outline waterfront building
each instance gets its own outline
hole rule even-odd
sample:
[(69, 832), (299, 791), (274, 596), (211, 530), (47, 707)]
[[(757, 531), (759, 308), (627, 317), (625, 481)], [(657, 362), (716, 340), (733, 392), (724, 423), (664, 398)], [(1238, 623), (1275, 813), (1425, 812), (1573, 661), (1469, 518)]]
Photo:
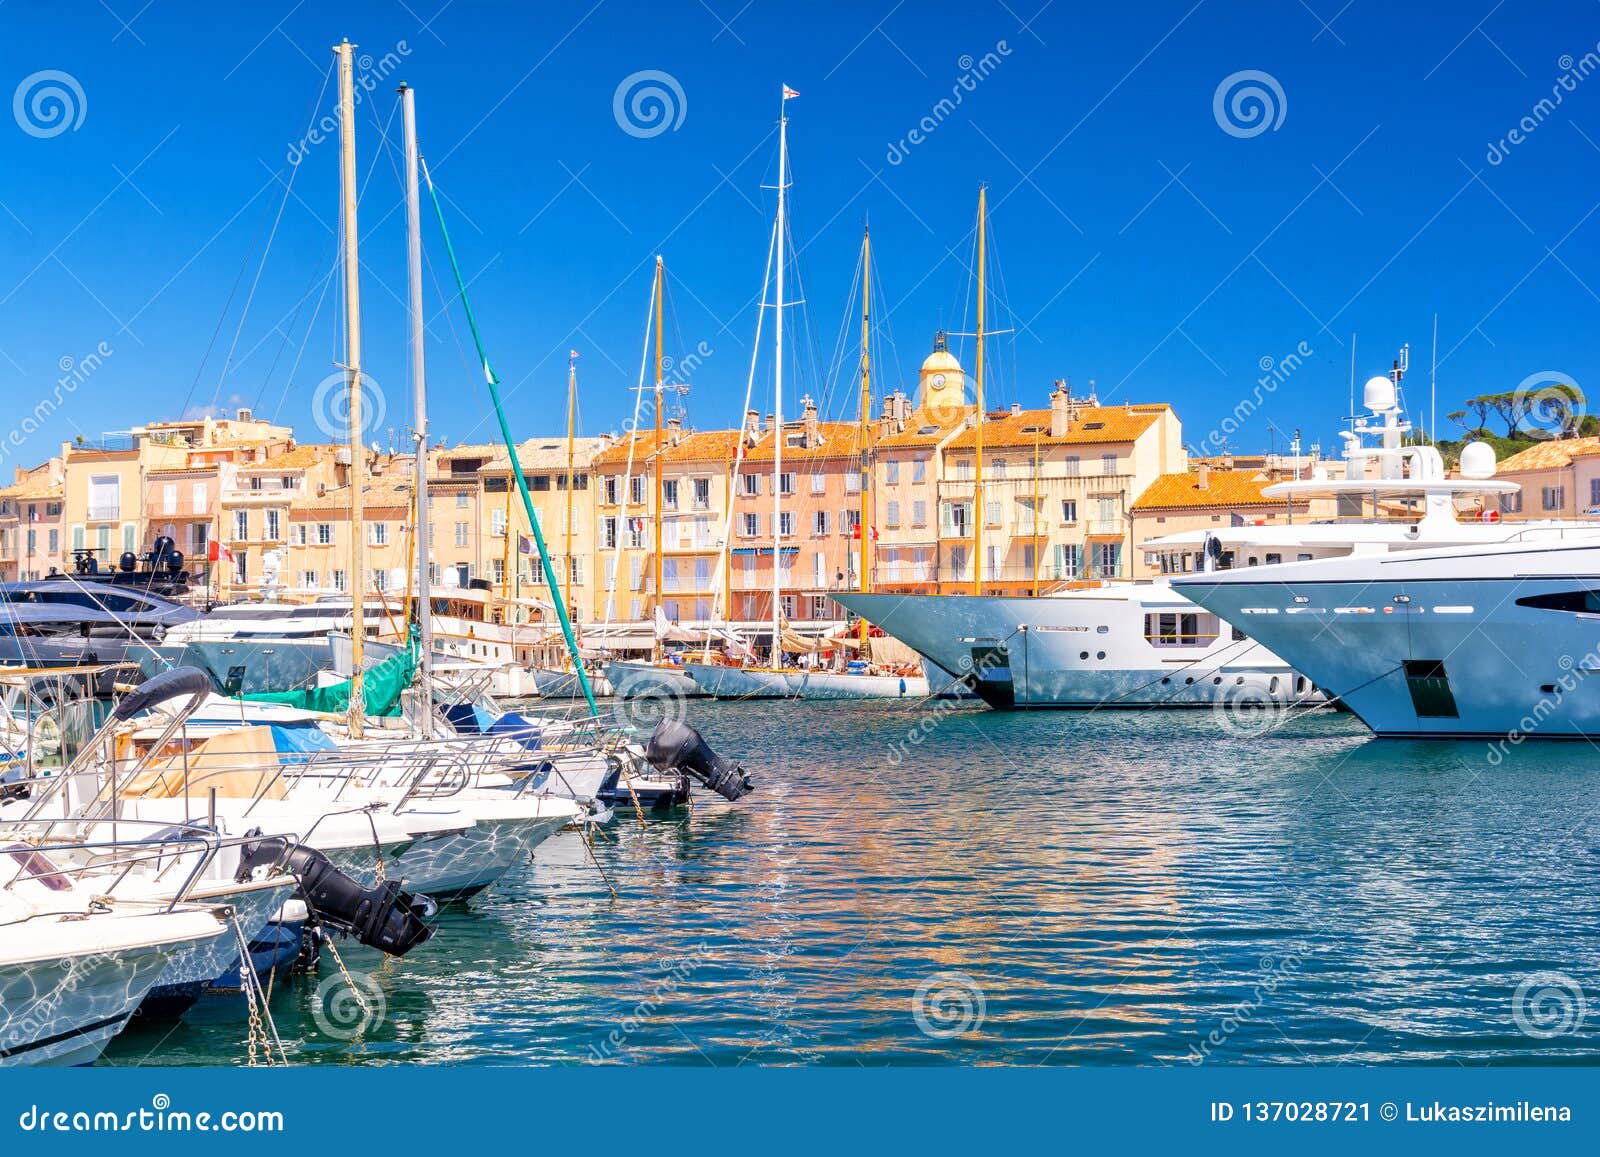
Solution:
[(1495, 474), (1496, 479), (1519, 483), (1522, 489), (1519, 493), (1499, 495), (1499, 511), (1502, 518), (1514, 521), (1559, 518), (1579, 518), (1600, 507), (1600, 437), (1587, 436), (1538, 442), (1498, 463)]
[(65, 571), (70, 561), (64, 549), (63, 517), (64, 501), (64, 474), (62, 458), (57, 457), (29, 470), (18, 469), (15, 481), (0, 490), (0, 582), (42, 578), (52, 571)]

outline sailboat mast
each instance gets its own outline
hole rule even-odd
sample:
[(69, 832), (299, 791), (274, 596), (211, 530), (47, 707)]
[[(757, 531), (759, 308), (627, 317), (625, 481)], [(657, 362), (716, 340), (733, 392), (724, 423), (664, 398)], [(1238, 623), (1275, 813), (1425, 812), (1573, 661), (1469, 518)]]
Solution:
[[(860, 401), (860, 481), (861, 497), (859, 582), (861, 593), (871, 593), (871, 566), (869, 560), (869, 545), (872, 528), (872, 512), (874, 475), (871, 458), (870, 363), (870, 308), (871, 282), (870, 230), (864, 227), (862, 253), (861, 394)], [(868, 630), (866, 619), (860, 619), (859, 634), (864, 659)]]
[[(663, 440), (663, 363), (664, 259), (658, 255), (656, 266), (655, 307), (654, 382), (654, 412), (653, 486), (654, 494), (654, 607), (653, 622), (663, 614), (663, 517), (664, 495), (662, 462)], [(662, 652), (660, 636), (653, 629), (654, 639), (652, 651), (654, 659), (659, 660)]]
[(575, 413), (576, 397), (575, 371), (577, 356), (576, 351), (571, 351), (569, 355), (567, 454), (566, 489), (566, 521), (565, 552), (568, 584), (573, 581), (573, 536), (574, 502)]
[(347, 39), (335, 48), (338, 58), (341, 147), (341, 199), (343, 234), (343, 272), (345, 295), (345, 364), (348, 399), (349, 482), (351, 494), (350, 551), (352, 610), (352, 678), (348, 720), (353, 736), (361, 738), (365, 714), (363, 665), (366, 627), (364, 609), (364, 457), (362, 443), (361, 347), (357, 218), (357, 185), (353, 83), (353, 47)]
[(417, 622), (420, 651), (418, 670), (424, 704), (431, 704), (433, 640), (429, 552), (429, 509), (427, 467), (428, 422), (426, 400), (418, 164), (418, 152), (413, 89), (403, 83), (400, 88), (402, 99), (407, 207), (410, 334), (410, 350), (415, 430), (414, 491), (416, 497), (413, 535), (416, 545)]
[(787, 86), (783, 86), (780, 104), (780, 151), (777, 190), (775, 294), (775, 340), (774, 417), (772, 433), (774, 444), (772, 487), (773, 584), (772, 589), (772, 664), (775, 669), (783, 665), (780, 637), (781, 595), (781, 466), (783, 438), (783, 393), (784, 271), (786, 260), (787, 232), (785, 222), (787, 173), (786, 114)]
[(978, 284), (976, 322), (975, 384), (976, 426), (974, 519), (974, 595), (982, 595), (984, 502), (983, 480), (984, 474), (984, 426), (985, 422), (984, 369), (985, 279), (985, 248), (986, 186), (980, 185), (977, 242), (977, 272)]

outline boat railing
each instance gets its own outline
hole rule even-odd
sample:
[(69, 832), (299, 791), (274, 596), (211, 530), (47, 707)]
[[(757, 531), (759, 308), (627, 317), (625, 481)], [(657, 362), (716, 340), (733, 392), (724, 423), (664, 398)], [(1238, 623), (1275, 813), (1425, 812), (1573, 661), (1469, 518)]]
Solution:
[[(92, 880), (98, 900), (151, 900), (150, 896), (118, 895), (118, 890), (140, 866), (150, 867), (153, 881), (176, 869), (192, 855), (193, 862), (165, 901), (152, 901), (165, 911), (172, 911), (189, 896), (202, 873), (223, 848), (242, 842), (224, 837), (197, 824), (155, 820), (85, 818), (76, 816), (50, 819), (0, 819), (0, 865), (13, 862), (17, 868), (0, 883), (0, 890), (12, 890), (19, 882), (31, 880), (54, 892), (69, 880), (76, 886)], [(108, 827), (109, 838), (82, 838), (87, 831)]]

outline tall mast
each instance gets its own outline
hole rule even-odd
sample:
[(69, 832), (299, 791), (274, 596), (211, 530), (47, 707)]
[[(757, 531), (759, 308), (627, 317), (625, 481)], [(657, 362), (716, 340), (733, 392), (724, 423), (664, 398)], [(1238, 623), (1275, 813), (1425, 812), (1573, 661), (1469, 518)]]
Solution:
[(353, 84), (353, 47), (346, 38), (335, 50), (338, 56), (341, 152), (341, 176), (345, 305), (345, 364), (348, 399), (349, 478), (351, 494), (350, 552), (352, 608), (352, 680), (348, 720), (353, 736), (362, 737), (365, 711), (363, 662), (366, 627), (364, 609), (364, 457), (362, 445), (359, 261), (357, 237), (357, 186)]
[[(864, 227), (862, 253), (861, 394), (860, 401), (860, 481), (861, 497), (859, 583), (861, 593), (871, 593), (871, 569), (868, 552), (872, 525), (872, 509), (874, 474), (871, 459), (870, 369), (870, 301), (871, 287), (870, 230)], [(867, 621), (863, 618), (859, 625), (859, 636), (864, 658), (868, 631)]]
[(786, 167), (786, 103), (790, 90), (784, 85), (780, 105), (780, 151), (777, 190), (775, 294), (775, 354), (774, 419), (772, 433), (774, 444), (772, 487), (773, 586), (772, 591), (772, 665), (776, 668), (783, 666), (780, 637), (781, 623), (781, 501), (780, 488), (783, 433), (783, 346), (784, 274), (787, 239), (785, 221), (787, 172)]
[(567, 490), (565, 552), (568, 584), (573, 582), (573, 532), (574, 498), (573, 494), (574, 472), (575, 405), (576, 401), (575, 368), (578, 355), (576, 351), (569, 351), (568, 411), (566, 491)]
[[(664, 259), (658, 255), (656, 266), (655, 307), (654, 381), (654, 457), (653, 464), (654, 516), (654, 611), (660, 611), (663, 605), (663, 483), (662, 460), (663, 426), (662, 419), (663, 397), (663, 363)], [(652, 613), (653, 646), (652, 653), (655, 660), (661, 659), (661, 640), (655, 632), (654, 621), (659, 615)]]
[(984, 382), (985, 261), (985, 244), (986, 186), (980, 185), (977, 242), (977, 269), (978, 285), (976, 323), (975, 385), (976, 423), (974, 539), (974, 595), (982, 595), (983, 559), (983, 527), (985, 518), (983, 485), (984, 467), (984, 425), (985, 415)]
[(403, 83), (399, 90), (402, 96), (407, 208), (410, 333), (410, 350), (415, 430), (414, 489), (416, 500), (413, 537), (417, 544), (416, 557), (417, 620), (420, 651), (418, 671), (424, 704), (431, 708), (433, 653), (429, 551), (429, 517), (427, 470), (428, 424), (426, 402), (418, 166), (418, 155), (413, 89)]

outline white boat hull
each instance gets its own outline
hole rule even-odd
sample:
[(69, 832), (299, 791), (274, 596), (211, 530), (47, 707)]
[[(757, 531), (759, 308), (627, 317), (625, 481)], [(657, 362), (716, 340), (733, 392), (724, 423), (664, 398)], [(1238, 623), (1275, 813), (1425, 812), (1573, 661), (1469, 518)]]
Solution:
[(731, 700), (793, 698), (794, 693), (784, 672), (730, 667), (711, 664), (688, 663), (684, 667), (702, 693), (717, 699)]
[(974, 692), (996, 708), (1209, 708), (1248, 693), (1252, 701), (1313, 702), (1320, 698), (1312, 685), (1259, 643), (1222, 629), (1213, 638), (1186, 645), (1154, 646), (1146, 636), (1146, 614), (1195, 613), (1200, 609), (1165, 586), (1152, 585), (1099, 597), (1096, 592), (1050, 598), (839, 594), (838, 601), (942, 667), (970, 678)]
[(705, 697), (707, 693), (681, 668), (638, 662), (615, 661), (607, 665), (606, 676), (617, 696), (625, 698), (644, 697), (659, 697), (694, 698)]
[[(534, 694), (547, 698), (581, 698), (582, 691), (578, 678), (574, 672), (545, 668), (534, 668), (531, 673), (534, 687)], [(604, 675), (589, 673), (590, 691), (597, 697), (613, 695), (612, 683)]]
[(929, 679), (921, 676), (876, 675), (818, 671), (787, 673), (785, 677), (792, 695), (803, 700), (840, 700), (925, 698), (930, 692)]

